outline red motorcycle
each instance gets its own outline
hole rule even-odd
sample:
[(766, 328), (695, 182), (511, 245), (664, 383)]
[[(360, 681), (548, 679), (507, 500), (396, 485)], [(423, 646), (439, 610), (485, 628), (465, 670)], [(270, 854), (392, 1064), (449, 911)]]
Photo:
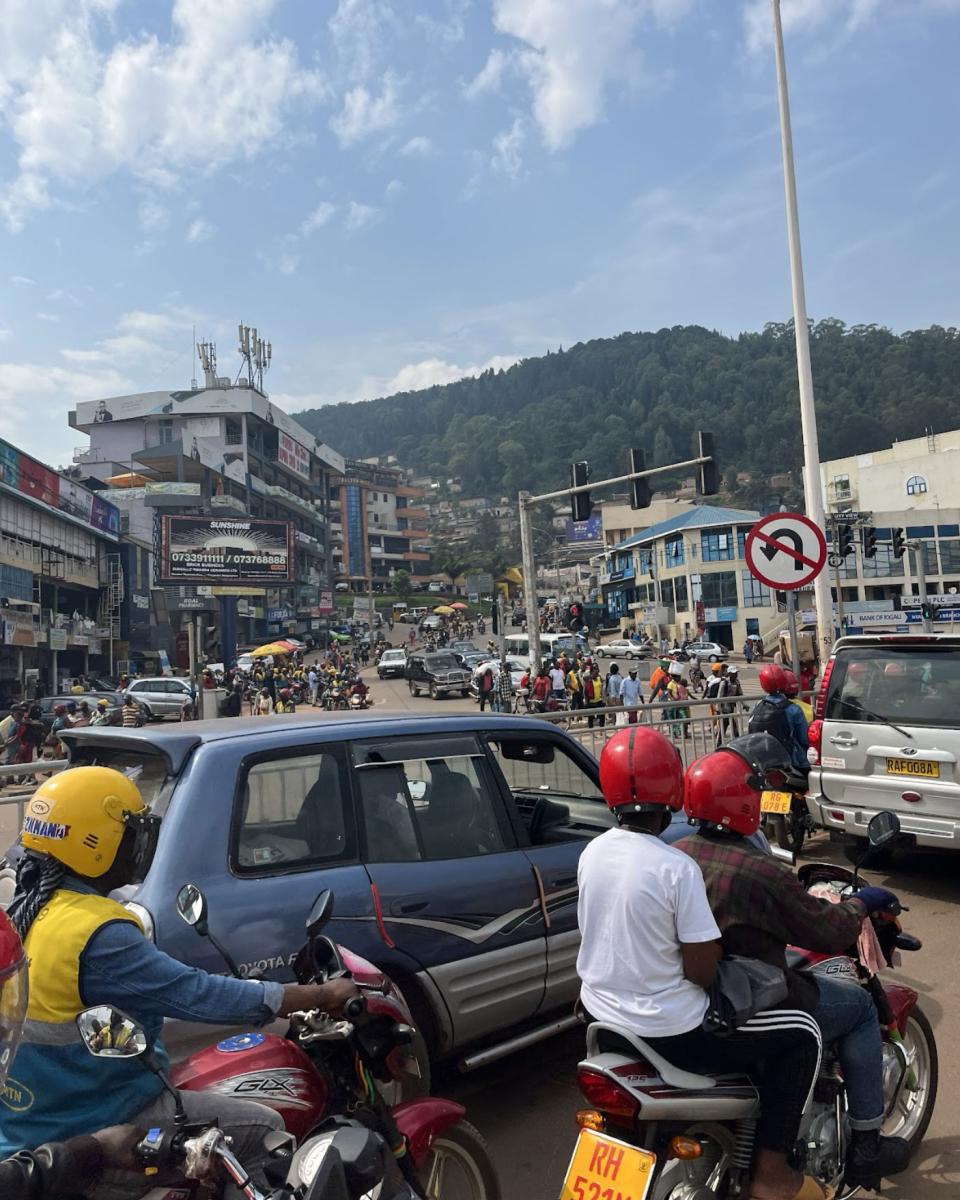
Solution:
[[(333, 893), (324, 890), (317, 899), (306, 922), (307, 940), (294, 962), (294, 975), (299, 983), (320, 983), (349, 974), (362, 994), (349, 1001), (340, 1020), (319, 1011), (292, 1013), (286, 1037), (254, 1031), (231, 1036), (190, 1056), (171, 1071), (171, 1082), (182, 1091), (210, 1091), (267, 1105), (282, 1114), (286, 1129), (300, 1141), (332, 1114), (347, 1113), (382, 1136), (396, 1156), (405, 1178), (417, 1196), (433, 1198), (450, 1195), (477, 1200), (500, 1200), (499, 1180), (482, 1137), (464, 1118), (465, 1109), (455, 1102), (427, 1096), (389, 1105), (382, 1093), (419, 1070), (409, 1048), (415, 1037), (410, 1011), (392, 982), (367, 961), (338, 946), (320, 932), (332, 916)], [(186, 884), (177, 897), (178, 914), (216, 947), (235, 976), (240, 974), (231, 957), (209, 932), (205, 897), (195, 885)]]

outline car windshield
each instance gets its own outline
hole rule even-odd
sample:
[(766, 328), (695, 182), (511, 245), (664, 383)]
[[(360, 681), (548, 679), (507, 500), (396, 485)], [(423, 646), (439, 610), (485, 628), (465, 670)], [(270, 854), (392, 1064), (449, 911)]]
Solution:
[(452, 655), (431, 655), (426, 657), (425, 664), (429, 670), (445, 670), (456, 669), (460, 665)]
[(168, 803), (171, 789), (167, 786), (168, 780), (166, 759), (159, 754), (137, 751), (129, 751), (114, 747), (99, 747), (89, 741), (76, 745), (71, 754), (71, 766), (90, 765), (110, 767), (133, 777), (146, 804), (158, 815), (163, 815)]
[(830, 675), (825, 710), (826, 719), (943, 727), (957, 727), (960, 722), (960, 646), (908, 646), (892, 644), (840, 650)]

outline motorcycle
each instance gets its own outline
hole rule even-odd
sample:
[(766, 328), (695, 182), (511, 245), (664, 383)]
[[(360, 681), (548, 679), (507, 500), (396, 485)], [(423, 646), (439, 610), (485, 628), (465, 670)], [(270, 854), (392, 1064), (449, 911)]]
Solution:
[(247, 1170), (231, 1148), (231, 1140), (218, 1126), (189, 1123), (179, 1092), (161, 1068), (150, 1050), (145, 1032), (121, 1011), (103, 1004), (84, 1011), (77, 1018), (78, 1029), (89, 1052), (96, 1057), (138, 1059), (156, 1074), (174, 1102), (173, 1128), (151, 1127), (135, 1148), (132, 1155), (146, 1176), (173, 1178), (173, 1184), (159, 1183), (148, 1192), (144, 1200), (193, 1200), (222, 1194), (224, 1185), (231, 1184), (248, 1200), (360, 1200), (376, 1194), (381, 1200), (413, 1200), (417, 1193), (403, 1180), (383, 1138), (357, 1121), (334, 1117), (315, 1130), (297, 1150), (295, 1139), (287, 1133), (272, 1132), (263, 1140), (268, 1159), (264, 1173), (275, 1187), (265, 1194), (252, 1181)]
[[(638, 1200), (706, 1200), (741, 1196), (749, 1186), (759, 1097), (748, 1077), (699, 1075), (676, 1068), (626, 1028), (596, 1022), (587, 1031), (587, 1056), (578, 1066), (578, 1086), (591, 1107), (577, 1115), (581, 1130), (560, 1200), (619, 1194)], [(914, 990), (900, 984), (882, 984), (854, 947), (847, 955), (828, 958), (792, 948), (787, 952), (790, 964), (835, 975), (841, 971), (867, 989), (875, 1002), (883, 1038), (884, 1134), (906, 1138), (914, 1149), (921, 1141), (931, 1119), (937, 1091), (938, 1061), (933, 1031)], [(820, 1073), (799, 1131), (794, 1157), (796, 1167), (816, 1179), (831, 1197), (852, 1197), (859, 1188), (844, 1185), (843, 1173), (850, 1136), (842, 1077), (833, 1047), (825, 1047)], [(833, 888), (839, 895), (857, 887), (864, 854), (854, 872), (828, 864), (808, 864), (799, 876), (807, 888)], [(919, 950), (920, 942), (901, 931), (893, 911), (871, 919), (887, 964), (893, 965), (895, 950)], [(866, 854), (892, 842), (900, 831), (896, 815), (881, 811), (869, 822)]]
[(366, 693), (351, 692), (349, 699), (349, 708), (352, 710), (363, 710), (370, 707), (369, 695)]
[[(362, 994), (348, 1001), (340, 1020), (318, 1011), (291, 1014), (286, 1037), (254, 1032), (233, 1036), (178, 1063), (171, 1073), (172, 1084), (184, 1091), (213, 1091), (262, 1103), (281, 1113), (287, 1131), (301, 1139), (332, 1113), (348, 1112), (385, 1138), (415, 1196), (438, 1197), (450, 1181), (472, 1200), (500, 1200), (499, 1182), (483, 1138), (465, 1119), (462, 1105), (426, 1094), (389, 1105), (385, 1091), (394, 1099), (410, 1076), (428, 1091), (425, 1045), (414, 1028), (408, 1006), (392, 982), (370, 964), (321, 934), (333, 913), (333, 895), (327, 890), (318, 895), (307, 920), (305, 941), (292, 966), (298, 983), (320, 983), (349, 974)], [(184, 884), (177, 897), (177, 913), (218, 949), (234, 976), (240, 973), (231, 957), (209, 931), (205, 896), (194, 884)], [(423, 1068), (411, 1049), (419, 1044)]]
[(783, 782), (777, 790), (764, 789), (761, 798), (761, 820), (763, 831), (770, 841), (775, 841), (780, 848), (795, 854), (799, 853), (807, 836), (812, 835), (817, 827), (809, 811), (806, 800), (808, 785), (807, 774), (791, 769), (783, 771)]

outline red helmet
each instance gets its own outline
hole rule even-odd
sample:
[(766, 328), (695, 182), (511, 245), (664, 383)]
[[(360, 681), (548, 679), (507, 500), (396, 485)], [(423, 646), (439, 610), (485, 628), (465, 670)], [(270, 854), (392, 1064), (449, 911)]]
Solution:
[(862, 661), (854, 661), (847, 667), (847, 678), (850, 680), (864, 680), (870, 675), (872, 668), (870, 663)]
[(759, 670), (758, 681), (763, 691), (767, 693), (784, 693), (786, 685), (786, 676), (783, 668), (776, 664), (766, 664)]
[(0, 910), (0, 1088), (4, 1083), (9, 1069), (17, 1050), (27, 1009), (28, 979), (28, 968), (20, 937), (4, 911)]
[(884, 676), (890, 678), (903, 678), (906, 674), (903, 664), (897, 661), (889, 661), (884, 668)]
[(792, 670), (784, 669), (783, 672), (784, 680), (783, 693), (788, 697), (793, 697), (798, 695), (800, 690), (799, 683), (795, 674)]
[(613, 810), (625, 808), (638, 812), (665, 808), (677, 812), (683, 807), (683, 769), (679, 753), (673, 743), (657, 730), (638, 725), (619, 730), (606, 743), (600, 756), (600, 786), (607, 805)]
[(687, 770), (684, 781), (684, 808), (690, 821), (701, 821), (748, 836), (759, 828), (761, 795), (763, 780), (754, 767), (736, 751), (726, 748), (722, 748), (695, 761)]

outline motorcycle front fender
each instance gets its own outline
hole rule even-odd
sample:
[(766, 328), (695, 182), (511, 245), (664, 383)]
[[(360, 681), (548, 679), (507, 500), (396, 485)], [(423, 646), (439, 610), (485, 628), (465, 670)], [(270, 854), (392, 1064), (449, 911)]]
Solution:
[(392, 1116), (402, 1134), (406, 1138), (414, 1164), (417, 1168), (424, 1162), (435, 1138), (464, 1117), (466, 1109), (456, 1102), (436, 1097), (425, 1097), (400, 1104), (392, 1110)]
[(901, 1035), (905, 1033), (907, 1020), (918, 1002), (919, 997), (917, 992), (906, 985), (894, 983), (884, 983), (884, 992), (894, 1018)]

